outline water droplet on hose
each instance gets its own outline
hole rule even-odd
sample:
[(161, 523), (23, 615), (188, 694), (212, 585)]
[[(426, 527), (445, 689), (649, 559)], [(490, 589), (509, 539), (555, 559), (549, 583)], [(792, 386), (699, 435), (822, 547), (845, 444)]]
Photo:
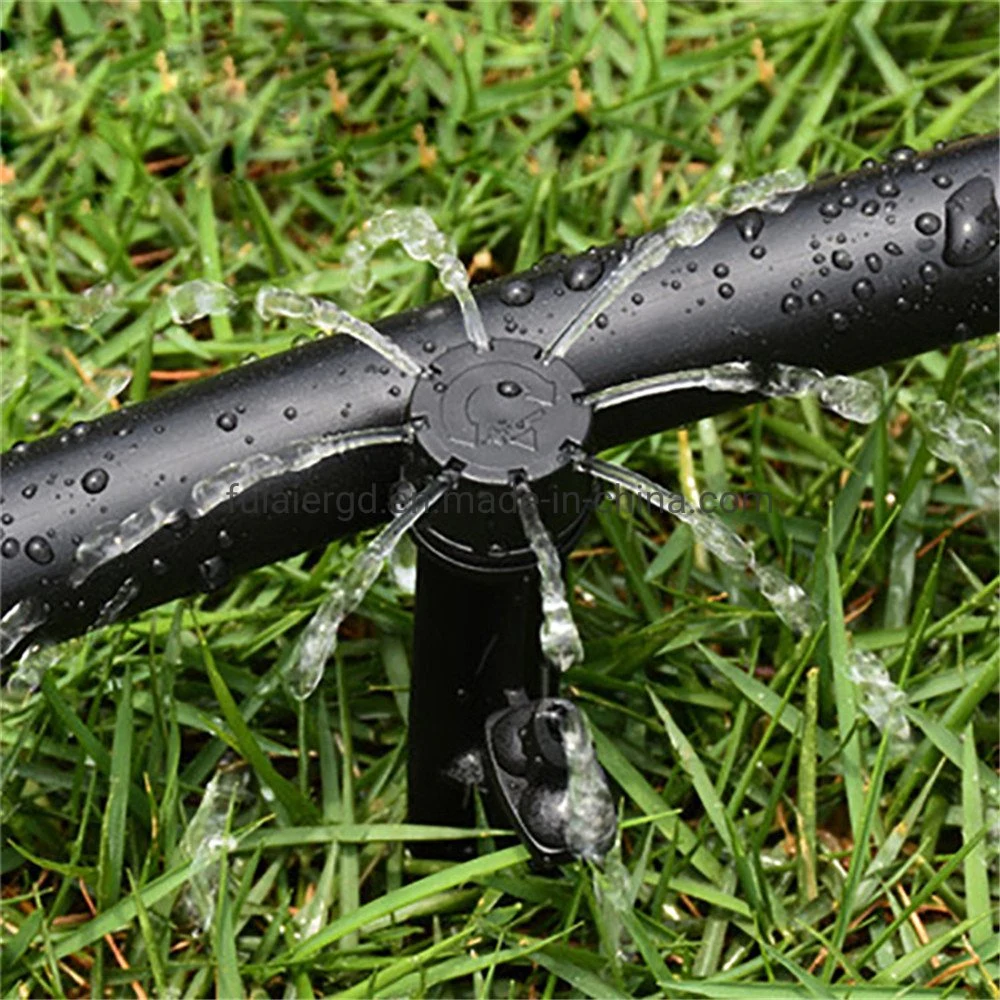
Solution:
[(572, 262), (564, 273), (564, 282), (569, 289), (576, 291), (584, 291), (593, 287), (602, 276), (604, 268), (603, 261), (595, 256), (585, 256)]
[(89, 494), (97, 494), (104, 490), (109, 480), (109, 474), (102, 468), (94, 468), (85, 473), (81, 480), (82, 489)]
[(760, 234), (764, 226), (764, 217), (762, 213), (754, 208), (743, 213), (736, 218), (736, 223), (737, 229), (742, 239), (746, 242), (753, 242)]
[(609, 320), (606, 314), (600, 313), (595, 317), (594, 324), (600, 329), (604, 329), (609, 325)]
[(877, 214), (879, 207), (879, 203), (875, 200), (866, 200), (861, 207), (862, 215), (871, 216)]
[(26, 499), (31, 499), (37, 494), (37, 484), (31, 483), (24, 487), (21, 492), (22, 496)]
[(36, 563), (43, 565), (50, 563), (54, 558), (54, 553), (49, 543), (42, 536), (34, 536), (28, 540), (25, 546), (25, 552), (29, 559)]
[(232, 547), (233, 543), (232, 537), (226, 529), (220, 529), (217, 535), (217, 540), (219, 544), (220, 548), (227, 549)]
[(199, 564), (199, 574), (204, 587), (209, 590), (216, 590), (223, 586), (228, 580), (228, 568), (222, 556), (212, 556)]
[(895, 302), (896, 309), (902, 312), (909, 312), (912, 308), (912, 304), (908, 299), (903, 296), (899, 296)]
[(631, 299), (634, 305), (639, 306), (643, 304), (644, 298), (642, 294), (638, 292), (632, 293)]
[(292, 406), (289, 406), (284, 409), (283, 413), (284, 419), (291, 421), (297, 418), (298, 413), (296, 408)]
[(502, 287), (500, 293), (501, 300), (506, 304), (512, 306), (522, 306), (531, 302), (534, 297), (534, 288), (530, 282), (521, 278), (514, 278), (505, 283)]
[(216, 421), (217, 426), (224, 431), (229, 432), (235, 430), (238, 425), (238, 419), (234, 413), (228, 411), (219, 415)]
[(731, 284), (727, 283), (724, 283), (719, 286), (718, 291), (719, 295), (724, 299), (729, 299), (733, 297), (735, 290)]
[(792, 293), (783, 297), (781, 304), (781, 308), (783, 312), (790, 315), (799, 312), (803, 306), (803, 302), (800, 296)]
[(941, 226), (941, 220), (937, 215), (927, 212), (917, 216), (914, 223), (915, 227), (922, 235), (929, 236), (937, 232)]
[(808, 299), (809, 305), (813, 307), (817, 307), (825, 303), (826, 297), (822, 290), (816, 289), (809, 294)]
[(838, 310), (830, 313), (829, 319), (834, 330), (838, 332), (843, 332), (849, 327), (849, 319), (846, 314)]
[(901, 256), (903, 252), (902, 248), (894, 242), (890, 241), (884, 245), (884, 250), (892, 256)]
[(865, 301), (871, 299), (875, 294), (875, 287), (872, 281), (867, 278), (863, 278), (855, 282), (852, 289), (855, 297), (861, 301)]
[(865, 256), (865, 262), (869, 270), (873, 273), (879, 273), (882, 268), (882, 262), (880, 257), (874, 253), (870, 253)]
[(941, 274), (941, 270), (935, 262), (928, 261), (921, 265), (919, 271), (921, 279), (925, 284), (935, 284), (940, 278)]
[(820, 215), (827, 219), (832, 219), (838, 217), (841, 213), (841, 208), (836, 202), (830, 201), (826, 201), (820, 205), (819, 211)]
[(945, 245), (943, 256), (946, 263), (957, 267), (968, 266), (983, 260), (1000, 243), (1000, 233), (998, 229), (998, 209), (993, 183), (985, 177), (976, 177), (966, 183), (949, 197), (945, 205), (946, 225)]
[(20, 549), (20, 545), (16, 538), (6, 538), (0, 545), (0, 554), (5, 558), (12, 558), (16, 557)]
[(945, 174), (939, 174), (934, 176), (933, 181), (937, 187), (943, 190), (951, 187), (953, 182), (951, 177)]
[(916, 150), (906, 145), (902, 145), (891, 150), (888, 157), (889, 162), (900, 164), (909, 162), (915, 159), (916, 155)]
[(750, 255), (753, 259), (758, 260), (762, 259), (766, 254), (766, 247), (760, 244), (757, 244), (752, 247), (750, 251)]
[(162, 576), (166, 574), (168, 570), (168, 564), (162, 559), (158, 557), (154, 557), (151, 561), (150, 566), (154, 575), (158, 576)]
[(853, 260), (848, 252), (839, 248), (832, 253), (831, 260), (834, 266), (841, 270), (850, 270), (853, 266)]
[(729, 267), (724, 263), (717, 263), (713, 269), (713, 273), (717, 278), (722, 279), (728, 277), (729, 273)]
[(876, 189), (878, 194), (885, 198), (892, 198), (899, 195), (899, 188), (895, 181), (892, 177), (886, 177), (879, 181)]
[(847, 192), (842, 194), (839, 200), (841, 206), (848, 208), (854, 207), (857, 203), (857, 196), (852, 192)]

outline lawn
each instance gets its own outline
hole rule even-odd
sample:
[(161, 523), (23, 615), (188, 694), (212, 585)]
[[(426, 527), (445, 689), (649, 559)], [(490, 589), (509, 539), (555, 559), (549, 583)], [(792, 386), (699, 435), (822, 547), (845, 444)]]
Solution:
[[(864, 428), (821, 411), (813, 399), (773, 401), (639, 441), (608, 456), (667, 483), (769, 491), (775, 509), (727, 520), (821, 602), (823, 626), (798, 640), (759, 599), (734, 590), (732, 573), (665, 518), (601, 510), (571, 560), (570, 579), (587, 658), (565, 685), (590, 719), (600, 759), (621, 792), (620, 842), (602, 870), (579, 863), (544, 876), (527, 865), (525, 850), (483, 833), (480, 856), (459, 864), (412, 856), (405, 844), (440, 832), (405, 827), (406, 702), (413, 601), (386, 575), (346, 625), (334, 668), (306, 703), (288, 697), (279, 679), (302, 623), (360, 543), (354, 539), (247, 574), (219, 594), (176, 602), (53, 649), (39, 690), (3, 701), (0, 987), (4, 996), (867, 997), (999, 994), (998, 519), (943, 452), (931, 408), (997, 425), (998, 344), (989, 338), (891, 367), (883, 417)], [(4, 448), (250, 359), (289, 349), (304, 329), (263, 324), (251, 308), (258, 287), (272, 281), (330, 297), (372, 320), (441, 295), (430, 269), (389, 251), (379, 255), (372, 292), (353, 300), (340, 262), (353, 231), (386, 207), (425, 206), (480, 280), (653, 227), (735, 182), (797, 165), (813, 177), (909, 145), (997, 129), (998, 29), (995, 3), (686, 2), (406, 4), (264, 0), (2, 0), (0, 255)], [(240, 300), (231, 313), (179, 327), (164, 304), (170, 288), (197, 277), (226, 283)], [(849, 679), (860, 651), (879, 657), (892, 681), (881, 693)], [(880, 703), (902, 690), (893, 725), (875, 726)]]

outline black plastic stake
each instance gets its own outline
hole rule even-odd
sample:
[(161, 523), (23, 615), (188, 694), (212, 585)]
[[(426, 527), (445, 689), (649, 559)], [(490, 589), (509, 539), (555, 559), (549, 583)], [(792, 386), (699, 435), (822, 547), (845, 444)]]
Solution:
[[(411, 677), (409, 720), (409, 820), (414, 823), (472, 827), (474, 820), (474, 803), (471, 785), (462, 783), (462, 771), (471, 778), (469, 751), (481, 751), (485, 722), (492, 713), (508, 706), (506, 691), (522, 689), (535, 699), (543, 694), (543, 678), (548, 672), (548, 694), (556, 694), (558, 679), (542, 659), (539, 642), (541, 614), (537, 571), (494, 574), (473, 574), (447, 567), (422, 550), (418, 556), (414, 649)], [(432, 853), (467, 854), (474, 846), (459, 842), (447, 853), (435, 842)]]

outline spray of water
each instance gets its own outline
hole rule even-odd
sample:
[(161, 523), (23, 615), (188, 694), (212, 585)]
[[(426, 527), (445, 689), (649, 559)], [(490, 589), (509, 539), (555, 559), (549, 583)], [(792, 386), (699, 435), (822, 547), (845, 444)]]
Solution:
[(219, 768), (206, 787), (200, 803), (185, 831), (178, 848), (181, 858), (186, 862), (195, 862), (197, 869), (185, 886), (178, 904), (188, 923), (192, 924), (198, 934), (207, 933), (212, 925), (219, 893), (219, 872), (221, 857), (236, 847), (236, 839), (226, 833), (227, 821), (231, 808), (234, 812), (247, 790), (247, 778), (245, 773)]
[(815, 393), (822, 404), (845, 418), (861, 423), (871, 423), (880, 413), (885, 375), (879, 370), (864, 377), (836, 375), (825, 377), (821, 371), (780, 364), (763, 366), (744, 361), (733, 361), (698, 369), (685, 370), (633, 381), (596, 391), (585, 398), (597, 411), (656, 395), (692, 389), (743, 394), (754, 393), (770, 397), (800, 397), (810, 392)]
[(299, 440), (273, 453), (259, 453), (226, 465), (211, 475), (195, 482), (191, 493), (195, 515), (201, 517), (239, 493), (244, 493), (256, 484), (271, 478), (304, 471), (328, 459), (362, 448), (408, 443), (412, 441), (414, 430), (412, 424), (336, 434), (329, 433)]
[(644, 274), (662, 264), (675, 248), (699, 246), (715, 229), (719, 220), (718, 214), (706, 208), (686, 210), (665, 228), (640, 237), (628, 252), (623, 253), (621, 260), (596, 287), (584, 305), (568, 325), (543, 351), (543, 361), (547, 362), (565, 355), (596, 318), (603, 313)]
[(690, 527), (696, 539), (725, 564), (749, 573), (760, 592), (781, 619), (797, 634), (805, 634), (813, 628), (819, 618), (806, 592), (775, 567), (758, 565), (752, 548), (718, 518), (692, 507), (680, 496), (664, 488), (641, 474), (579, 453), (574, 456), (577, 468), (625, 490), (651, 506), (675, 517)]
[(719, 519), (693, 507), (680, 495), (665, 488), (637, 472), (588, 456), (579, 451), (575, 458), (577, 468), (622, 489), (650, 505), (689, 525), (699, 542), (726, 564), (744, 570), (750, 570), (755, 564), (753, 548)]
[(395, 583), (402, 593), (409, 596), (414, 595), (416, 590), (417, 566), (417, 547), (409, 536), (403, 536), (391, 552), (389, 562), (390, 572)]
[(160, 530), (173, 517), (172, 512), (155, 499), (146, 507), (132, 513), (119, 522), (102, 525), (80, 542), (75, 551), (74, 558), (77, 565), (69, 577), (72, 587), (79, 587), (99, 567), (133, 550)]
[(878, 656), (870, 652), (854, 648), (848, 666), (848, 676), (855, 685), (860, 696), (860, 708), (881, 733), (888, 732), (892, 741), (898, 745), (910, 741), (911, 733), (909, 722), (905, 715), (907, 697), (900, 687), (893, 682), (884, 664)]
[(797, 167), (781, 170), (731, 186), (719, 196), (719, 203), (727, 215), (735, 215), (751, 210), (765, 210), (773, 214), (780, 214), (788, 208), (795, 194), (805, 186), (807, 179), (805, 172)]
[(623, 254), (619, 262), (597, 285), (580, 311), (543, 351), (543, 361), (564, 356), (600, 314), (604, 312), (643, 275), (662, 264), (675, 249), (698, 246), (715, 231), (722, 218), (752, 209), (762, 209), (772, 213), (783, 213), (790, 205), (794, 194), (805, 184), (805, 175), (798, 171), (782, 171), (741, 185), (721, 195), (717, 206), (692, 208), (683, 212), (663, 229), (645, 235), (636, 240), (631, 249)]
[(379, 575), (400, 538), (454, 486), (458, 474), (447, 469), (413, 496), (398, 511), (391, 522), (381, 530), (355, 558), (317, 610), (302, 634), (297, 650), (290, 663), (287, 682), (293, 696), (301, 700), (308, 698), (322, 680), (326, 663), (336, 647), (338, 629), (342, 622), (361, 602)]
[(614, 804), (604, 774), (597, 761), (591, 739), (581, 714), (577, 711), (567, 713), (562, 717), (561, 732), (568, 775), (566, 806), (565, 840), (568, 848), (577, 858), (599, 863), (613, 844), (616, 830), (616, 816)]
[(372, 283), (370, 264), (372, 258), (379, 248), (388, 242), (398, 242), (406, 253), (415, 260), (430, 262), (437, 270), (441, 283), (458, 301), (462, 314), (467, 338), (479, 352), (489, 350), (489, 340), (476, 302), (472, 294), (465, 269), (444, 235), (438, 228), (429, 214), (422, 207), (402, 210), (389, 210), (367, 221), (362, 228), (360, 235), (350, 244), (345, 253), (344, 262), (350, 271), (355, 289), (362, 294), (370, 290)]
[(331, 301), (313, 297), (303, 296), (288, 289), (266, 286), (258, 291), (255, 302), (256, 311), (263, 320), (268, 321), (281, 317), (301, 320), (329, 334), (346, 334), (371, 348), (400, 370), (414, 377), (423, 374), (423, 368), (410, 354), (367, 322), (356, 317)]
[(66, 307), (66, 324), (76, 329), (86, 330), (91, 327), (113, 307), (117, 294), (117, 290), (113, 282), (102, 282), (86, 289)]
[(560, 672), (583, 660), (583, 646), (568, 603), (559, 553), (540, 516), (536, 497), (527, 482), (517, 482), (514, 487), (518, 511), (526, 537), (536, 557), (540, 578), (543, 618), (541, 630), (541, 648), (546, 657)]
[(1000, 472), (995, 431), (984, 423), (961, 412), (938, 399), (923, 410), (925, 441), (930, 452), (942, 461), (955, 466), (961, 476), (970, 500), (977, 506), (993, 511), (1000, 509)]
[(176, 324), (185, 325), (210, 316), (226, 315), (234, 308), (238, 301), (236, 295), (225, 285), (219, 282), (197, 279), (182, 284), (171, 289), (167, 296), (167, 303), (173, 320)]
[(5, 693), (14, 702), (22, 701), (39, 688), (45, 674), (63, 658), (65, 651), (62, 646), (33, 644), (24, 653), (19, 660), (17, 669), (11, 674), (6, 683)]
[(12, 606), (0, 621), (0, 661), (4, 658), (48, 618), (42, 601), (35, 597), (26, 597)]
[(101, 607), (98, 616), (94, 624), (98, 628), (108, 626), (119, 620), (131, 603), (139, 596), (140, 586), (133, 577), (127, 577), (114, 593)]

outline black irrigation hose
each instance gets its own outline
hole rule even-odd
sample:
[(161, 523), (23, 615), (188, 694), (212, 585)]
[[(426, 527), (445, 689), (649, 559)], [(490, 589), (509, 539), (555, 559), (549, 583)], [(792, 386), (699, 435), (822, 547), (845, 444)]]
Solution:
[[(403, 425), (413, 382), (359, 343), (338, 336), (242, 367), (3, 454), (2, 612), (28, 597), (44, 603), (44, 619), (30, 641), (58, 641), (86, 631), (128, 579), (137, 587), (127, 615), (198, 590), (218, 588), (233, 576), (386, 520), (388, 489), (399, 477), (408, 446), (382, 446), (330, 459), (306, 471), (271, 479), (198, 519), (190, 516), (190, 487), (226, 465), (312, 435)], [(642, 276), (572, 348), (566, 359), (587, 391), (664, 373), (740, 359), (815, 367), (826, 373), (849, 373), (998, 330), (996, 274), (998, 141), (992, 136), (968, 138), (922, 156), (903, 149), (846, 177), (826, 179), (799, 192), (783, 214), (757, 213), (728, 218), (699, 246), (676, 250), (661, 266)], [(551, 259), (528, 272), (474, 289), (490, 336), (547, 345), (581, 307), (589, 271), (611, 268), (619, 249), (606, 248), (573, 260)], [(593, 451), (744, 404), (748, 397), (692, 390), (642, 400), (595, 413), (588, 445)], [(155, 502), (175, 513), (169, 525), (74, 586), (74, 553), (79, 540)], [(459, 310), (450, 300), (386, 319), (378, 328), (427, 364), (465, 340)]]

